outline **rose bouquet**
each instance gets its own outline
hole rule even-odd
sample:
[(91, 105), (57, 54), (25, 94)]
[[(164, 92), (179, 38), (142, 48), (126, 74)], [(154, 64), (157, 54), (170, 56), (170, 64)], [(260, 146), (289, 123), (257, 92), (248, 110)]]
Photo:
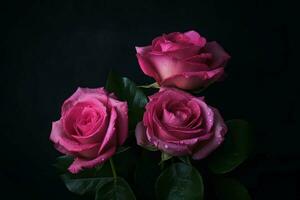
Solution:
[(194, 30), (183, 33), (175, 33), (165, 34), (154, 39), (151, 45), (143, 47), (136, 47), (138, 63), (145, 74), (155, 79), (155, 83), (149, 85), (137, 86), (133, 81), (114, 72), (109, 73), (106, 86), (94, 89), (86, 88), (78, 88), (63, 104), (61, 110), (61, 118), (53, 123), (50, 138), (57, 150), (66, 155), (58, 157), (56, 165), (65, 184), (70, 191), (88, 198), (99, 200), (114, 199), (171, 199), (183, 199), (190, 200), (214, 197), (221, 199), (250, 199), (248, 192), (237, 180), (224, 175), (234, 169), (244, 161), (250, 153), (251, 147), (251, 137), (249, 125), (246, 121), (236, 119), (225, 122), (217, 108), (210, 105), (201, 94), (202, 90), (224, 77), (224, 68), (230, 57), (217, 42), (208, 42)]

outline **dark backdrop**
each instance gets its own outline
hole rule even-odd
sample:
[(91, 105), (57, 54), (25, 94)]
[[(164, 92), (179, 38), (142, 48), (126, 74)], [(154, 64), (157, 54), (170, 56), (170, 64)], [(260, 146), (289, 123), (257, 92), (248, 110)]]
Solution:
[(1, 2), (1, 57), (0, 61), (1, 75), (1, 123), (0, 164), (1, 199), (81, 199), (67, 191), (52, 165), (58, 154), (48, 140), (51, 128), (51, 121), (57, 120), (60, 115), (60, 105), (78, 86), (97, 87), (104, 85), (108, 71), (112, 68), (140, 83), (150, 83), (151, 79), (145, 77), (139, 69), (135, 55), (135, 45), (147, 45), (154, 37), (164, 33), (178, 31), (197, 30), (209, 40), (216, 40), (231, 54), (232, 58), (226, 69), (228, 76), (224, 82), (213, 85), (205, 94), (209, 103), (219, 108), (226, 119), (241, 117), (247, 119), (255, 126), (256, 144), (256, 155), (238, 169), (235, 173), (249, 189), (254, 199), (297, 199), (300, 195), (296, 188), (299, 183), (300, 151), (299, 114), (300, 110), (298, 93), (299, 93), (297, 68), (299, 68), (298, 55), (297, 11), (289, 1), (251, 1), (247, 0), (205, 1), (158, 1), (142, 0), (133, 2), (112, 0), (108, 1), (19, 1)]

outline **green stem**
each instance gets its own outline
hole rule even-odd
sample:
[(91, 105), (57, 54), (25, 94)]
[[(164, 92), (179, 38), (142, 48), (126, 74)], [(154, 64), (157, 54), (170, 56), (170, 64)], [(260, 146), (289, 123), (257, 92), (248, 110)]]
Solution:
[(147, 85), (141, 85), (136, 87), (141, 88), (147, 88), (145, 89), (154, 88), (159, 89), (160, 88), (158, 84), (156, 83), (158, 82), (154, 82), (154, 83)]
[(112, 172), (113, 173), (114, 183), (116, 183), (117, 179), (117, 174), (115, 168), (114, 163), (112, 158), (109, 159), (110, 163)]

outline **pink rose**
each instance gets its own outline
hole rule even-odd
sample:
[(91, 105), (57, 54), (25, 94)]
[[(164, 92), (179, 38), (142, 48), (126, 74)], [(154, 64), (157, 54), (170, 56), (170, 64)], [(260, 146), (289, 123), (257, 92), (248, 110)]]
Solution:
[(69, 171), (73, 173), (78, 173), (83, 168), (91, 168), (104, 162), (112, 156), (116, 152), (116, 148), (124, 143), (128, 134), (128, 110), (126, 102), (118, 101), (112, 94), (108, 94), (103, 88), (92, 89), (86, 88), (78, 88), (75, 93), (64, 102), (62, 107), (60, 120), (53, 122), (50, 139), (54, 144), (57, 150), (65, 154), (74, 156), (75, 158), (74, 162), (69, 166)]
[(150, 101), (146, 106), (146, 110), (144, 114), (143, 122), (139, 122), (136, 128), (136, 137), (138, 145), (146, 147), (156, 148), (171, 155), (175, 156), (192, 155), (192, 159), (200, 159), (204, 158), (221, 144), (227, 131), (227, 128), (218, 110), (206, 104), (202, 97), (195, 97), (185, 92), (175, 89), (164, 89), (150, 97)]
[(193, 31), (183, 33), (175, 32), (155, 38), (152, 42), (152, 45), (143, 47), (136, 47), (138, 62), (143, 72), (147, 75), (154, 78), (160, 86), (172, 86), (183, 89), (190, 90), (204, 87), (217, 80), (224, 74), (224, 67), (230, 57), (217, 42), (206, 42), (205, 38), (200, 36), (197, 32)]

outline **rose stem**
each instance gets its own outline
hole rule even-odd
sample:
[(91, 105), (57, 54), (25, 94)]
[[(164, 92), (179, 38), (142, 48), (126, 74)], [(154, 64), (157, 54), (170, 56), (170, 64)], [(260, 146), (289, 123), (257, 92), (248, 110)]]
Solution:
[(117, 174), (115, 168), (114, 163), (112, 158), (109, 159), (110, 163), (112, 172), (113, 173), (114, 183), (116, 183), (117, 179)]

